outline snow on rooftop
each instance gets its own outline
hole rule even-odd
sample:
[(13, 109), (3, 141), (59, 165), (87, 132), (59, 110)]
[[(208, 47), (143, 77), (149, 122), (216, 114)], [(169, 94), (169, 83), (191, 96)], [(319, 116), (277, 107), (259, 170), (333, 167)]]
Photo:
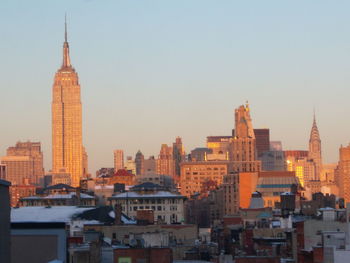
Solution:
[(158, 191), (150, 193), (140, 194), (141, 193), (130, 191), (132, 192), (126, 192), (118, 194), (112, 196), (112, 198), (120, 199), (129, 198), (184, 198), (184, 196), (177, 194), (172, 193), (167, 191)]
[(95, 190), (106, 189), (114, 189), (114, 185), (96, 185), (94, 188)]
[[(136, 224), (136, 221), (131, 219), (126, 218), (123, 214), (122, 219), (123, 223), (126, 224)], [(108, 215), (113, 218), (115, 218), (115, 213), (112, 209), (112, 211), (110, 211)]]
[(281, 195), (295, 195), (293, 193), (289, 192), (285, 192), (281, 193)]
[(34, 207), (27, 207), (11, 208), (11, 222), (15, 223), (18, 222), (62, 222), (69, 223), (74, 215), (79, 214), (85, 211), (90, 210), (96, 207), (87, 207), (65, 206), (53, 206), (48, 208), (41, 206)]
[[(46, 196), (33, 196), (22, 198), (24, 200), (32, 200), (36, 199), (40, 200), (41, 199), (70, 199), (74, 196), (76, 196), (76, 193), (74, 192), (70, 192), (72, 193), (62, 194), (53, 194)], [(85, 199), (94, 199), (94, 197), (87, 194), (81, 193), (80, 196), (80, 198)]]

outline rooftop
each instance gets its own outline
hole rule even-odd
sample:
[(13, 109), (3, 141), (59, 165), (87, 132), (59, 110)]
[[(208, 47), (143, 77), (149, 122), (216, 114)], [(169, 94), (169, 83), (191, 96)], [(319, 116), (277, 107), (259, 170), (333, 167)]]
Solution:
[(146, 193), (142, 194), (137, 192), (126, 192), (118, 194), (113, 195), (111, 198), (112, 199), (125, 199), (129, 198), (138, 199), (157, 198), (185, 198), (185, 197), (179, 194), (172, 193), (168, 191), (155, 191), (157, 192), (150, 193)]
[[(11, 208), (11, 223), (24, 222), (60, 222), (69, 223), (75, 219), (79, 219), (83, 221), (88, 224), (99, 224), (104, 223), (111, 224), (114, 220), (114, 212), (112, 208), (107, 206), (105, 207), (88, 207), (66, 206), (58, 206), (46, 207), (41, 206), (37, 207), (29, 207)], [(122, 217), (122, 221), (126, 224), (135, 224), (135, 222), (123, 214)]]

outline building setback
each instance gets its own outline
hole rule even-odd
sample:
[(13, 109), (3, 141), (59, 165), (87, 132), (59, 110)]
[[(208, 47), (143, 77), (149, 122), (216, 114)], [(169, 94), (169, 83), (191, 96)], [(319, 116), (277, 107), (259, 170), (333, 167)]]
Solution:
[(65, 40), (63, 46), (63, 62), (61, 68), (56, 72), (52, 92), (52, 147), (53, 173), (69, 173), (72, 179), (72, 186), (76, 187), (80, 185), (80, 180), (84, 174), (84, 163), (87, 167), (87, 158), (84, 162), (84, 152), (82, 141), (82, 108), (80, 94), (80, 88), (78, 76), (70, 61), (69, 50), (69, 45), (67, 39), (67, 28), (65, 25)]

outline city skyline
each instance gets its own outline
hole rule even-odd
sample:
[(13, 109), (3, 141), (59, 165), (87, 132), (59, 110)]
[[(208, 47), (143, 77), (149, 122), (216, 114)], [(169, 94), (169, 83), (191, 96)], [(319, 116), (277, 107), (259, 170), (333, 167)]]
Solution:
[[(100, 15), (98, 23), (91, 27), (83, 23), (88, 21), (79, 14), (76, 7), (67, 11), (71, 30), (72, 57), (79, 71), (82, 88), (84, 120), (83, 132), (92, 174), (101, 166), (113, 167), (113, 150), (119, 148), (124, 150), (126, 154), (134, 156), (139, 148), (145, 156), (158, 155), (160, 144), (173, 142), (177, 136), (181, 136), (187, 153), (197, 146), (204, 146), (207, 135), (229, 135), (234, 125), (233, 109), (248, 99), (251, 105), (253, 124), (255, 128), (270, 127), (272, 140), (281, 140), (285, 149), (307, 149), (309, 133), (312, 122), (312, 111), (315, 106), (322, 144), (324, 163), (337, 162), (339, 146), (348, 144), (350, 127), (339, 119), (345, 120), (349, 111), (345, 104), (346, 88), (349, 84), (344, 73), (349, 70), (345, 43), (326, 41), (322, 44), (316, 41), (323, 30), (312, 22), (313, 14), (309, 19), (300, 11), (292, 10), (307, 23), (311, 34), (307, 42), (297, 41), (295, 47), (288, 46), (287, 41), (294, 33), (284, 34), (280, 28), (273, 28), (283, 36), (271, 35), (261, 45), (268, 49), (266, 55), (260, 48), (244, 49), (242, 45), (252, 45), (248, 40), (254, 37), (249, 30), (249, 26), (256, 25), (257, 20), (245, 25), (246, 19), (239, 17), (237, 23), (244, 28), (237, 31), (244, 39), (236, 45), (231, 42), (231, 49), (222, 42), (225, 38), (221, 31), (215, 32), (226, 21), (222, 19), (210, 28), (207, 20), (201, 27), (191, 19), (189, 15), (200, 11), (187, 11), (184, 18), (194, 30), (198, 26), (198, 36), (191, 36), (182, 26), (176, 27), (175, 21), (168, 19), (156, 35), (151, 35), (144, 47), (142, 42), (131, 42), (138, 38), (126, 34), (125, 29), (117, 28), (122, 37), (115, 49), (104, 42), (86, 38), (93, 35), (116, 44), (116, 36), (108, 38), (108, 31), (97, 29), (108, 24)], [(6, 129), (0, 140), (0, 151), (4, 154), (6, 148), (20, 140), (38, 141), (42, 142), (46, 171), (51, 168), (50, 114), (49, 109), (52, 78), (59, 61), (62, 36), (63, 12), (56, 10), (53, 17), (44, 17), (49, 26), (33, 27), (30, 35), (24, 34), (26, 45), (16, 44), (10, 47), (17, 38), (11, 33), (13, 18), (8, 17), (15, 5), (5, 4), (9, 12), (1, 20), (6, 19), (5, 39), (9, 41), (0, 45), (10, 52), (3, 54), (8, 64), (0, 66), (4, 76), (4, 87), (8, 86), (9, 90), (4, 91), (4, 100), (0, 107)], [(282, 50), (296, 52), (302, 50), (307, 51), (310, 44), (319, 44), (318, 49), (304, 58), (300, 57), (302, 66), (290, 57), (279, 60), (272, 56), (273, 62), (267, 71), (258, 66), (251, 68), (248, 62), (255, 62), (259, 65), (268, 59), (273, 49), (264, 46), (274, 40), (282, 46), (274, 46), (278, 54), (283, 54)], [(153, 19), (149, 16), (152, 10), (146, 9), (143, 14), (148, 26), (157, 25), (157, 19), (166, 14), (178, 14), (183, 9), (170, 11), (171, 5), (157, 4), (165, 13)], [(171, 42), (166, 31), (168, 27), (176, 29), (176, 36), (188, 36), (178, 43), (179, 48)], [(338, 21), (346, 18), (341, 9), (332, 7), (328, 15)], [(164, 45), (157, 57), (150, 61), (158, 46), (154, 42), (157, 36)], [(224, 59), (225, 51), (214, 56), (206, 53), (210, 51), (214, 53), (221, 44), (228, 53), (228, 59)], [(331, 50), (342, 50), (344, 54), (335, 61), (330, 58)], [(18, 56), (27, 51), (27, 56), (21, 56), (21, 63), (7, 59), (8, 54)], [(124, 21), (134, 33), (140, 33), (136, 22)], [(238, 64), (229, 64), (242, 47), (246, 56), (238, 56)], [(214, 13), (224, 13), (228, 24), (234, 25), (227, 13), (220, 9), (214, 9)], [(16, 67), (21, 78), (15, 79), (8, 73)], [(315, 58), (323, 60), (324, 67), (317, 67), (312, 63)], [(84, 10), (90, 13), (94, 3), (84, 3)], [(52, 35), (50, 41), (43, 39), (49, 27)], [(209, 12), (210, 4), (206, 3), (199, 10)], [(32, 45), (36, 37), (41, 40), (38, 48)], [(281, 62), (287, 69), (280, 72), (277, 62)], [(203, 46), (199, 52), (193, 48), (202, 41)], [(268, 20), (268, 24), (278, 21), (277, 15)], [(172, 49), (178, 52), (178, 57), (168, 55)], [(272, 75), (278, 80), (269, 88)], [(43, 20), (30, 20), (28, 24), (33, 25)], [(34, 15), (37, 11), (30, 9), (26, 15)], [(90, 58), (92, 50), (100, 54), (100, 60), (95, 54)], [(331, 70), (332, 78), (326, 76), (327, 69)], [(345, 32), (336, 31), (334, 39)], [(36, 53), (46, 45), (41, 56)], [(131, 49), (127, 49), (126, 44), (134, 43)], [(182, 50), (184, 44), (190, 44), (188, 49)], [(191, 59), (190, 65), (186, 65), (186, 57)], [(206, 67), (193, 62), (208, 63)], [(9, 108), (13, 118), (7, 118)], [(118, 25), (113, 19), (110, 25)], [(237, 8), (248, 8), (242, 4)], [(13, 54), (12, 50), (18, 50), (18, 54)], [(253, 56), (249, 55), (248, 50), (253, 51)], [(184, 35), (180, 33), (180, 29), (184, 29)], [(244, 33), (251, 35), (246, 39)], [(94, 78), (102, 80), (100, 84)], [(24, 94), (20, 99), (17, 94)], [(124, 5), (130, 9), (134, 6)], [(332, 20), (333, 26), (338, 24)], [(258, 81), (252, 82), (250, 77)], [(23, 23), (25, 19), (16, 22)], [(28, 95), (33, 99), (28, 101)], [(301, 69), (295, 70), (300, 65)]]

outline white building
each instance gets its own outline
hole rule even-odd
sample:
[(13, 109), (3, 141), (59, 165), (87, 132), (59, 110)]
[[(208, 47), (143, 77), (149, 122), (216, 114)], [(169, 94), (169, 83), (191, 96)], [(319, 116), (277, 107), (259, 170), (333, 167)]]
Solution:
[(114, 195), (109, 199), (112, 205), (120, 204), (122, 207), (122, 212), (128, 216), (132, 218), (136, 218), (137, 212), (139, 210), (147, 210), (151, 209), (154, 213), (154, 220), (163, 222), (167, 224), (180, 223), (184, 221), (184, 203), (185, 197), (179, 194), (166, 191), (159, 185), (147, 182), (139, 185), (134, 186), (130, 191)]

